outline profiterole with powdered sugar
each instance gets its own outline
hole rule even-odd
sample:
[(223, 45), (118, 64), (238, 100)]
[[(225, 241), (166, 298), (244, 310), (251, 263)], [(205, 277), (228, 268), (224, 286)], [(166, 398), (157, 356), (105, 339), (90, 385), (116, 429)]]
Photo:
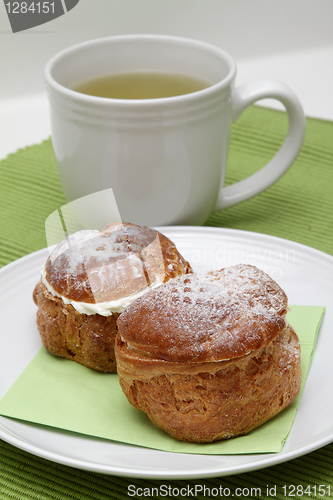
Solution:
[(276, 415), (292, 403), (299, 392), (301, 380), (300, 347), (297, 335), (286, 319), (288, 299), (285, 293), (277, 283), (264, 272), (253, 266), (239, 264), (203, 275), (193, 274), (180, 276), (133, 302), (118, 319), (118, 331), (115, 348), (120, 384), (130, 403), (147, 414), (152, 423), (159, 427), (176, 439), (192, 442), (210, 442), (246, 434)]
[(132, 224), (112, 223), (101, 231), (93, 230), (82, 230), (69, 236), (54, 248), (42, 269), (40, 282), (35, 287), (33, 297), (38, 308), (37, 315), (37, 324), (43, 344), (51, 353), (75, 361), (95, 370), (105, 372), (116, 372), (116, 363), (114, 352), (114, 345), (117, 328), (117, 319), (128, 305), (139, 297), (160, 286), (172, 278), (192, 272), (190, 265), (180, 254), (174, 244), (165, 236), (156, 230)]

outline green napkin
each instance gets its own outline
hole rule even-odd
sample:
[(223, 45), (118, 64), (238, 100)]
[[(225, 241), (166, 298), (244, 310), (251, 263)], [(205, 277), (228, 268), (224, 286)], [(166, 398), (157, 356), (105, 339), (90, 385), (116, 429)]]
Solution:
[(35, 357), (5, 395), (0, 402), (0, 414), (4, 416), (102, 438), (140, 446), (173, 452), (204, 454), (238, 454), (280, 452), (292, 426), (308, 372), (317, 336), (325, 308), (317, 306), (293, 306), (288, 313), (288, 320), (299, 336), (302, 352), (302, 384), (300, 394), (292, 405), (273, 419), (245, 436), (208, 444), (200, 444), (186, 443), (175, 440), (153, 425), (145, 414), (131, 406), (121, 391), (116, 374), (101, 374), (74, 362), (53, 356), (42, 347)]

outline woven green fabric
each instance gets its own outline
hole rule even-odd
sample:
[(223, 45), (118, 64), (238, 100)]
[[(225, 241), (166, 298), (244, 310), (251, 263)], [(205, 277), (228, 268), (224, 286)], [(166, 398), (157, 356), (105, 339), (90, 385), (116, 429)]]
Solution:
[[(183, 498), (176, 489), (197, 485), (207, 488), (195, 497), (201, 499), (209, 497), (208, 488), (230, 488), (230, 497), (237, 487), (249, 489), (240, 498), (259, 496), (252, 488), (260, 488), (262, 500), (273, 496), (281, 500), (293, 490), (287, 489), (292, 485), (311, 486), (311, 495), (304, 493), (303, 498), (329, 498), (329, 486), (333, 496), (333, 444), (287, 463), (254, 472), (218, 478), (187, 481), (160, 481), (120, 478), (75, 469), (47, 461), (24, 452), (4, 442), (0, 442), (0, 500), (58, 500), (128, 499), (128, 486), (157, 488), (163, 485), (170, 486), (174, 498)], [(308, 118), (305, 143), (300, 154), (291, 169), (273, 186), (256, 197), (241, 204), (211, 215), (205, 225), (241, 229), (269, 234), (297, 241), (333, 255), (333, 123)], [(41, 144), (21, 150), (0, 162), (0, 266), (46, 246), (44, 223), (47, 216), (66, 202), (59, 183), (51, 143), (49, 139)], [(286, 116), (282, 112), (251, 106), (233, 126), (226, 184), (232, 183), (249, 175), (266, 163), (282, 142), (287, 128)], [(325, 486), (325, 495), (314, 494), (314, 487)], [(267, 489), (275, 486), (277, 491), (268, 496)], [(295, 490), (295, 497), (301, 497)]]
[[(275, 184), (257, 196), (243, 203), (213, 214), (207, 221), (207, 225), (240, 229), (268, 234), (299, 242), (333, 255), (333, 123), (308, 118), (305, 140), (301, 151), (291, 169)], [(248, 176), (267, 163), (282, 143), (287, 129), (287, 119), (285, 113), (253, 106), (234, 124), (226, 180), (226, 184), (230, 184)]]

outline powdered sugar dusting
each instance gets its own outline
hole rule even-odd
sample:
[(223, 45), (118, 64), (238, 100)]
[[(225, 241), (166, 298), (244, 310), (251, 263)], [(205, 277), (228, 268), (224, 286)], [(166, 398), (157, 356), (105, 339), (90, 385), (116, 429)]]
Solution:
[(130, 306), (119, 323), (119, 331), (130, 345), (152, 355), (168, 359), (184, 361), (195, 358), (201, 361), (208, 358), (213, 361), (219, 359), (228, 359), (243, 355), (268, 343), (285, 328), (285, 316), (287, 305), (287, 297), (281, 288), (266, 274), (253, 266), (238, 265), (201, 276), (195, 275), (182, 276), (170, 281), (160, 289), (147, 295)]
[(158, 286), (171, 277), (171, 272), (180, 274), (187, 271), (183, 259), (177, 251), (171, 255), (175, 264), (170, 272), (167, 265), (171, 254), (170, 249), (175, 249), (171, 241), (164, 237), (163, 248), (160, 239), (160, 233), (150, 228), (128, 224), (112, 223), (101, 232), (94, 230), (83, 230), (71, 235), (64, 240), (53, 250), (42, 271), (42, 280), (49, 292), (62, 298), (66, 303), (70, 303), (80, 312), (88, 310), (87, 314), (99, 313), (105, 308), (103, 315), (110, 314), (113, 307), (117, 313), (129, 304), (128, 297), (132, 300)]
[[(139, 229), (122, 231), (118, 229), (102, 233), (98, 231), (90, 230), (80, 231), (70, 236), (58, 245), (52, 253), (46, 265), (46, 278), (56, 291), (67, 298), (72, 298), (76, 300), (83, 300), (89, 303), (96, 303), (118, 299), (149, 286), (144, 264), (140, 254), (145, 244), (149, 245), (156, 235), (156, 231), (148, 230), (148, 237), (140, 238)], [(156, 281), (156, 277), (151, 276), (151, 282)]]

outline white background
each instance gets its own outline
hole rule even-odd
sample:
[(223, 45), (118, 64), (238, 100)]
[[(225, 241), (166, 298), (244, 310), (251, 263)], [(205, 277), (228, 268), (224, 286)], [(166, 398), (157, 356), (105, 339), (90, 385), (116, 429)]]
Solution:
[[(88, 39), (127, 33), (158, 33), (185, 36), (213, 43), (228, 51), (236, 60), (238, 71), (237, 85), (252, 80), (264, 78), (282, 81), (288, 85), (298, 94), (307, 116), (333, 120), (333, 0), (81, 0), (74, 8), (64, 15), (46, 24), (18, 33), (12, 33), (3, 1), (0, 5), (0, 159), (22, 147), (40, 142), (50, 135), (48, 108), (43, 79), (43, 68), (48, 59), (63, 48)], [(278, 107), (273, 101), (266, 101), (261, 104)]]

